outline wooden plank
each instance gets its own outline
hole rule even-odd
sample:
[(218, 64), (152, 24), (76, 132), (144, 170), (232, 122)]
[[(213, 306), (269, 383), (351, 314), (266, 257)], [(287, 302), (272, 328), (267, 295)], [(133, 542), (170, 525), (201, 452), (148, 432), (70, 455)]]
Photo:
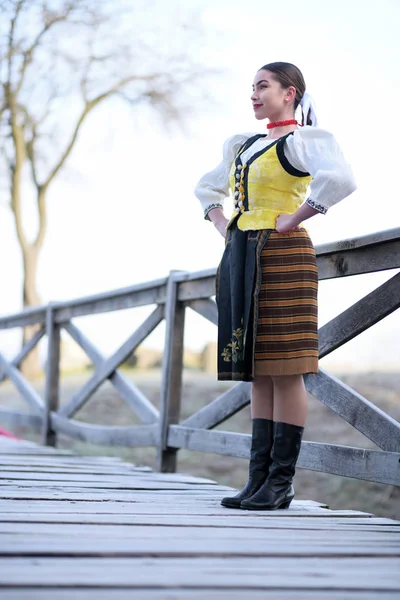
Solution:
[(318, 374), (309, 374), (304, 376), (306, 389), (324, 404), (372, 441), (383, 450), (391, 452), (400, 452), (400, 423), (385, 413), (343, 382), (320, 368)]
[(216, 325), (218, 324), (218, 310), (217, 305), (215, 301), (210, 299), (203, 299), (199, 300), (194, 300), (185, 302), (185, 306), (190, 308), (194, 311), (202, 316), (211, 322)]
[(36, 306), (34, 307), (26, 308), (20, 312), (0, 317), (0, 330), (13, 328), (18, 327), (24, 327), (28, 325), (38, 324), (45, 325), (46, 311), (46, 306)]
[[(42, 338), (45, 333), (45, 328), (41, 327), (26, 343), (22, 348), (15, 358), (10, 363), (12, 367), (18, 368), (25, 358)], [(0, 368), (0, 383), (6, 378), (5, 374), (1, 372)]]
[(216, 518), (211, 518), (207, 515), (138, 515), (105, 513), (101, 514), (93, 513), (55, 513), (7, 512), (0, 509), (0, 523), (44, 523), (67, 524), (120, 525), (137, 525), (186, 527), (188, 526), (220, 528), (229, 527), (267, 529), (288, 529), (293, 530), (302, 529), (306, 531), (313, 529), (319, 529), (327, 532), (332, 529), (336, 531), (349, 530), (394, 532), (400, 533), (400, 522), (389, 519), (372, 517), (366, 517), (364, 513), (354, 511), (331, 511), (331, 515), (325, 513), (317, 518), (306, 516), (297, 519), (276, 517), (273, 513), (269, 513), (262, 520), (259, 516), (253, 517), (245, 512), (241, 517), (237, 511), (232, 515), (225, 516), (221, 515)]
[(51, 418), (52, 427), (58, 432), (72, 438), (91, 443), (101, 445), (118, 446), (139, 447), (156, 446), (158, 437), (158, 425), (144, 425), (124, 427), (125, 426), (107, 426), (87, 424), (82, 422), (61, 417), (58, 414), (52, 413)]
[(56, 311), (55, 319), (57, 323), (64, 323), (70, 321), (75, 317), (131, 308), (140, 306), (156, 304), (159, 305), (165, 304), (167, 278), (163, 278), (154, 280), (99, 294), (61, 302), (53, 303)]
[(398, 591), (400, 580), (400, 559), (395, 557), (352, 558), (348, 557), (297, 557), (287, 556), (284, 561), (279, 557), (235, 557), (190, 558), (174, 558), (138, 557), (63, 559), (37, 557), (34, 562), (29, 558), (13, 558), (12, 562), (2, 559), (0, 564), (3, 586), (77, 586), (81, 585), (99, 587), (103, 586), (120, 587), (130, 586), (154, 588), (155, 577), (157, 573), (157, 587), (205, 587), (233, 588), (237, 590), (245, 588), (307, 590), (311, 589), (352, 590), (385, 590)]
[[(147, 482), (164, 483), (181, 483), (194, 484), (197, 488), (204, 484), (211, 485), (217, 488), (221, 487), (214, 481), (210, 479), (194, 477), (184, 474), (154, 473), (149, 473), (141, 471), (126, 470), (121, 473), (116, 470), (110, 475), (99, 475), (94, 473), (86, 475), (79, 472), (71, 473), (55, 473), (52, 479), (51, 484), (57, 481), (72, 481), (87, 482), (91, 481), (112, 482), (119, 482), (124, 480), (126, 475), (132, 483), (139, 482), (143, 484)], [(20, 470), (15, 470), (10, 472), (0, 469), (0, 480), (6, 479), (23, 480), (49, 481), (48, 476), (44, 473), (36, 472), (38, 471), (28, 469), (26, 473)]]
[[(400, 485), (400, 453), (378, 451), (312, 442), (303, 441), (297, 467), (328, 473), (391, 485)], [(173, 425), (169, 429), (168, 444), (175, 447), (232, 456), (240, 458), (248, 458), (250, 451), (251, 435), (219, 431), (209, 431)]]
[[(2, 600), (132, 600), (132, 594), (140, 594), (140, 600), (203, 600), (207, 598), (214, 600), (243, 600), (245, 596), (251, 600), (265, 600), (269, 598), (276, 600), (300, 600), (299, 590), (282, 590), (264, 588), (263, 590), (258, 590), (247, 588), (224, 590), (206, 586), (195, 589), (191, 588), (165, 587), (158, 589), (149, 589), (139, 588), (134, 585), (120, 589), (108, 587), (107, 590), (96, 589), (86, 587), (69, 589), (50, 588), (30, 589), (20, 588), (2, 588)], [(323, 600), (376, 600), (377, 591), (342, 591), (338, 590), (332, 591), (323, 589)], [(385, 591), (379, 590), (379, 597), (383, 600), (398, 600), (398, 591)], [(311, 590), (307, 589), (305, 597), (309, 600), (322, 600), (321, 590)]]
[(181, 425), (187, 427), (201, 429), (211, 429), (215, 427), (238, 412), (250, 403), (250, 396), (251, 384), (242, 382), (238, 384), (218, 397), (203, 408), (183, 421)]
[(132, 557), (153, 556), (167, 557), (182, 556), (188, 557), (228, 555), (230, 557), (236, 556), (280, 558), (295, 555), (299, 558), (307, 556), (332, 557), (338, 556), (365, 557), (398, 557), (400, 570), (399, 539), (380, 543), (378, 539), (373, 541), (358, 540), (345, 542), (343, 531), (335, 542), (331, 531), (328, 540), (326, 534), (322, 535), (320, 540), (307, 541), (307, 535), (304, 541), (297, 542), (299, 532), (293, 533), (285, 540), (281, 540), (282, 534), (276, 540), (264, 534), (257, 538), (253, 529), (253, 538), (244, 539), (237, 535), (219, 539), (217, 533), (208, 539), (203, 539), (197, 536), (193, 539), (176, 537), (169, 527), (169, 536), (152, 539), (148, 536), (143, 539), (103, 538), (72, 538), (59, 535), (54, 537), (31, 537), (26, 534), (22, 536), (1, 534), (0, 539), (0, 557), (20, 555), (40, 556), (71, 555), (82, 557), (87, 556), (119, 557), (128, 556)]
[(83, 387), (60, 409), (59, 414), (64, 417), (71, 417), (82, 407), (89, 398), (112, 373), (116, 370), (118, 366), (128, 358), (133, 351), (158, 325), (164, 319), (164, 307), (158, 306), (143, 323), (124, 343), (110, 358), (108, 358)]
[(172, 423), (179, 423), (180, 417), (182, 382), (185, 313), (185, 306), (177, 301), (177, 272), (170, 272), (167, 288), (167, 298), (165, 312), (166, 321), (165, 344), (162, 366), (162, 376), (160, 400), (160, 421), (159, 438), (157, 452), (157, 470), (164, 472), (176, 472), (176, 449), (167, 448), (168, 429)]
[(319, 339), (319, 357), (322, 358), (375, 324), (387, 316), (400, 307), (400, 272), (393, 277), (319, 329), (318, 335)]
[(37, 414), (33, 414), (23, 411), (12, 410), (4, 408), (0, 408), (0, 422), (14, 426), (19, 426), (30, 427), (36, 430), (41, 430), (42, 426), (42, 416)]
[(318, 251), (318, 246), (316, 249), (317, 256), (318, 278), (322, 280), (346, 276), (376, 272), (400, 267), (400, 242), (398, 239), (377, 245), (344, 250), (322, 255)]
[[(108, 499), (107, 503), (97, 494), (90, 492), (86, 495), (52, 493), (22, 492), (18, 494), (4, 492), (4, 497), (0, 502), (0, 512), (6, 511), (10, 514), (24, 512), (31, 514), (77, 514), (84, 515), (101, 514), (129, 515), (133, 518), (140, 518), (146, 515), (156, 519), (166, 516), (175, 519), (182, 519), (182, 504), (168, 503), (164, 496), (159, 496), (161, 501), (156, 505), (148, 502), (147, 493), (143, 492), (117, 497), (104, 494), (104, 499)], [(259, 517), (263, 519), (289, 519), (316, 518), (367, 517), (369, 513), (357, 513), (357, 511), (332, 511), (326, 508), (310, 505), (302, 501), (293, 500), (288, 510), (276, 511), (270, 513), (266, 511), (244, 511), (224, 508), (219, 503), (224, 493), (216, 493), (213, 501), (193, 502), (185, 508), (184, 513), (185, 517), (194, 516), (210, 519), (236, 516), (236, 518), (243, 519)]]
[(51, 416), (52, 412), (57, 412), (59, 405), (59, 400), (60, 396), (59, 389), (60, 367), (60, 326), (54, 322), (54, 311), (50, 303), (46, 315), (46, 330), (48, 341), (46, 364), (45, 399), (45, 410), (43, 416), (42, 445), (54, 447), (57, 445), (57, 434), (51, 423)]
[(0, 353), (0, 366), (5, 374), (13, 383), (24, 399), (30, 406), (34, 410), (36, 414), (41, 415), (44, 410), (44, 404), (42, 399), (36, 391), (21, 374), (17, 368), (13, 367)]
[[(400, 529), (389, 532), (353, 528), (329, 529), (329, 538), (325, 527), (309, 528), (268, 527), (268, 540), (266, 540), (266, 529), (228, 526), (214, 528), (210, 522), (209, 527), (199, 526), (179, 526), (126, 524), (122, 527), (117, 524), (108, 524), (102, 523), (100, 528), (98, 524), (54, 523), (0, 523), (0, 541), (9, 540), (16, 536), (32, 543), (43, 542), (78, 540), (83, 537), (89, 541), (111, 540), (116, 542), (132, 540), (141, 544), (149, 540), (159, 542), (163, 540), (184, 542), (193, 540), (211, 543), (227, 540), (232, 542), (249, 543), (270, 542), (270, 555), (276, 555), (275, 542), (283, 547), (292, 541), (294, 545), (293, 549), (304, 546), (314, 547), (317, 553), (317, 546), (323, 542), (330, 546), (340, 546), (340, 552), (344, 554), (348, 552), (348, 546), (363, 545), (371, 553), (371, 547), (382, 548), (386, 548), (392, 552), (394, 548), (400, 556)], [(264, 554), (260, 548), (256, 553)]]
[(400, 227), (393, 228), (370, 233), (352, 238), (324, 243), (316, 246), (316, 253), (319, 255), (330, 254), (345, 250), (353, 250), (359, 248), (365, 249), (369, 246), (379, 246), (387, 242), (395, 241), (400, 239)]
[[(123, 399), (132, 409), (142, 421), (144, 423), (149, 424), (157, 422), (159, 417), (159, 412), (155, 407), (134, 384), (125, 378), (119, 371), (114, 371), (108, 378), (117, 390)], [(87, 354), (97, 369), (105, 363), (106, 359), (79, 329), (72, 323), (66, 323), (64, 328), (74, 340)]]

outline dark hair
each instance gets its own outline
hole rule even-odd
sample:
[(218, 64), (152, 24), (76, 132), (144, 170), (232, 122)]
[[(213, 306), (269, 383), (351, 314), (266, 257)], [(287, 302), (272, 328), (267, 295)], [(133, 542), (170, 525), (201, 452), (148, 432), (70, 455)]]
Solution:
[(290, 63), (284, 62), (274, 62), (265, 65), (258, 70), (267, 70), (273, 73), (276, 80), (280, 83), (283, 88), (287, 88), (291, 86), (295, 87), (296, 93), (294, 105), (294, 109), (296, 110), (306, 90), (305, 80), (299, 68)]

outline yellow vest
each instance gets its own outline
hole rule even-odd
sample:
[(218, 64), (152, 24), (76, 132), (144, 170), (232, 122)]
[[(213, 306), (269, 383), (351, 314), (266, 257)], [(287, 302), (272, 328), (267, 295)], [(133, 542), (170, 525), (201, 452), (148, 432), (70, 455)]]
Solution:
[(280, 213), (291, 214), (296, 212), (305, 199), (308, 186), (312, 178), (309, 174), (296, 170), (287, 160), (283, 149), (286, 138), (294, 133), (291, 132), (252, 156), (243, 166), (239, 155), (258, 139), (266, 136), (260, 135), (252, 137), (243, 145), (231, 167), (230, 176), (230, 186), (234, 200), (234, 211), (228, 224), (228, 228), (237, 218), (237, 225), (240, 230), (244, 231), (248, 230), (275, 229), (276, 219)]

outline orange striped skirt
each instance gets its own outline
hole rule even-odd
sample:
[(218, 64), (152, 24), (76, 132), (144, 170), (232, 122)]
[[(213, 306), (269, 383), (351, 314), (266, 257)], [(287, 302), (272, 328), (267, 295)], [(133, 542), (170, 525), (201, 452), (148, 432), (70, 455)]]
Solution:
[(318, 372), (318, 309), (317, 305), (318, 283), (318, 274), (314, 247), (306, 228), (296, 231), (282, 234), (273, 230), (261, 253), (260, 267), (261, 278), (258, 296), (258, 313), (254, 353), (255, 365), (255, 376), (268, 375), (292, 375)]

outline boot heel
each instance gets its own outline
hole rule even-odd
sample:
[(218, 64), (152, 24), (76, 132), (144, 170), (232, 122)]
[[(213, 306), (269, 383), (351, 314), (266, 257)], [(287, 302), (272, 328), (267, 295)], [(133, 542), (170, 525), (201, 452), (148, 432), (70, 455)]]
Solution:
[(290, 500), (288, 501), (287, 501), (282, 504), (281, 504), (279, 508), (282, 509), (288, 509), (291, 503), (291, 500)]

